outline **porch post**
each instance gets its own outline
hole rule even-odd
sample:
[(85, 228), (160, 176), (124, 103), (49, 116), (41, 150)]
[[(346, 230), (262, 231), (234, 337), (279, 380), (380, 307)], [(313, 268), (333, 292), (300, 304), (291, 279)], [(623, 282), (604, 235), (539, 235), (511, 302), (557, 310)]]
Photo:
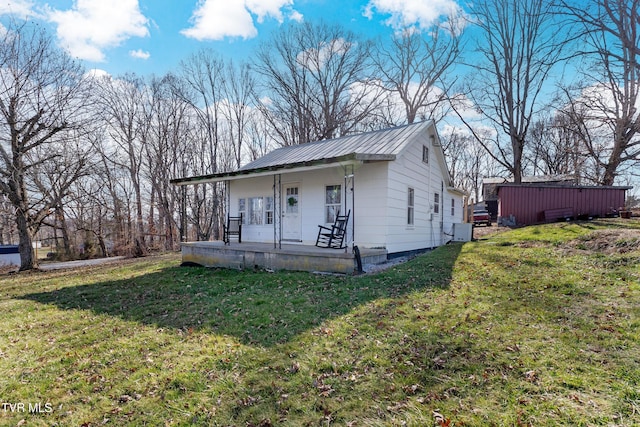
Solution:
[(187, 195), (187, 188), (183, 185), (181, 189), (180, 216), (181, 216), (180, 220), (181, 224), (180, 223), (181, 232), (180, 241), (185, 243), (188, 239), (188, 231), (187, 229), (188, 225), (186, 209), (187, 203), (186, 199)]
[(273, 206), (274, 212), (273, 225), (274, 231), (274, 249), (281, 249), (281, 244), (282, 224), (281, 217), (282, 213), (281, 200), (281, 174), (277, 174), (273, 176)]
[(223, 218), (222, 220), (225, 225), (226, 223), (226, 218), (229, 216), (230, 212), (230, 181), (225, 179), (224, 183), (225, 201), (225, 205), (223, 211)]
[(351, 209), (352, 215), (352, 240), (351, 238), (352, 244), (352, 251), (355, 244), (355, 222), (356, 218), (355, 201), (355, 167), (352, 163), (351, 168), (351, 185), (352, 211)]
[[(354, 194), (355, 184), (355, 168), (352, 163), (350, 166), (350, 175), (347, 171), (347, 167), (344, 165), (344, 180), (345, 202), (344, 200), (345, 207), (345, 211), (347, 211), (348, 191), (351, 190), (351, 243), (352, 251), (355, 241), (355, 198)], [(345, 246), (345, 254), (347, 251), (347, 246)], [(351, 183), (350, 189), (349, 187), (349, 183)]]

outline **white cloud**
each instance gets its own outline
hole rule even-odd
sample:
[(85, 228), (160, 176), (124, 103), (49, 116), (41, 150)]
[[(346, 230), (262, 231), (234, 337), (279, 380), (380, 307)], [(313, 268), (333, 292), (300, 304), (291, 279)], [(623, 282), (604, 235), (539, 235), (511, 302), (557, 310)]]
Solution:
[(193, 26), (181, 31), (185, 36), (199, 40), (220, 40), (226, 37), (254, 38), (257, 34), (257, 30), (254, 24), (254, 15), (258, 23), (262, 23), (266, 17), (270, 17), (280, 22), (284, 21), (283, 10), (290, 10), (289, 19), (300, 20), (303, 16), (291, 8), (293, 0), (200, 0), (191, 18)]
[(0, 15), (11, 15), (18, 16), (24, 18), (34, 15), (34, 3), (29, 0), (12, 0), (8, 1), (0, 1)]
[(344, 39), (340, 38), (327, 43), (323, 43), (317, 48), (311, 48), (299, 53), (297, 57), (297, 61), (299, 65), (315, 71), (324, 68), (328, 60), (332, 58), (335, 54), (339, 56), (343, 55), (348, 52), (351, 47), (351, 43), (346, 42)]
[(149, 52), (139, 49), (137, 50), (133, 50), (129, 51), (129, 56), (130, 56), (134, 58), (146, 60), (150, 58), (150, 56), (151, 56)]
[(369, 19), (373, 18), (374, 13), (377, 13), (391, 16), (384, 22), (399, 32), (410, 27), (416, 27), (422, 29), (427, 29), (442, 17), (453, 17), (458, 16), (463, 13), (461, 8), (455, 0), (433, 0), (429, 1), (419, 0), (370, 0), (366, 6), (363, 15)]
[(234, 37), (250, 38), (257, 36), (257, 31), (253, 24), (253, 20), (250, 14), (241, 2), (233, 0), (205, 0), (200, 2), (191, 19), (193, 23), (192, 27), (181, 31), (185, 36), (199, 40), (220, 40), (227, 36)]
[(296, 22), (303, 22), (304, 20), (304, 18), (302, 14), (297, 11), (293, 10), (292, 10), (289, 16), (289, 19)]
[(57, 30), (57, 35), (63, 47), (67, 49), (71, 55), (82, 59), (94, 61), (104, 61), (104, 49), (117, 46), (130, 37), (144, 37), (149, 35), (148, 26), (148, 20), (140, 11), (138, 0), (75, 0), (72, 9), (64, 11), (53, 9), (48, 9), (48, 19), (58, 25)]
[(87, 71), (85, 75), (90, 78), (96, 79), (97, 80), (105, 78), (110, 78), (111, 76), (108, 72), (102, 69), (96, 69), (98, 68), (94, 69), (91, 69)]

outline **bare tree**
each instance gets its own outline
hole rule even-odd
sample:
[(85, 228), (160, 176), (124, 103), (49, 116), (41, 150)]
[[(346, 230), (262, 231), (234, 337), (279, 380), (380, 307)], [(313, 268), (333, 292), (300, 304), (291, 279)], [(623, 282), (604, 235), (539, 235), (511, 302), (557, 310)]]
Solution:
[(488, 160), (489, 156), (483, 148), (470, 133), (461, 129), (451, 128), (441, 134), (441, 139), (443, 142), (443, 148), (454, 184), (458, 188), (464, 189), (471, 197), (476, 202), (481, 199), (480, 195), (482, 183), (482, 178), (490, 174), (488, 167)]
[(104, 122), (106, 123), (112, 147), (107, 148), (109, 154), (104, 159), (127, 171), (129, 180), (133, 188), (134, 193), (135, 219), (135, 227), (133, 231), (134, 254), (140, 256), (146, 252), (143, 204), (143, 178), (141, 173), (144, 149), (141, 139), (142, 130), (140, 123), (143, 112), (144, 81), (135, 75), (129, 74), (117, 79), (106, 77), (102, 78), (98, 97)]
[[(25, 24), (21, 25), (10, 23), (0, 36), (0, 192), (8, 198), (15, 210), (16, 222), (19, 235), (19, 249), (21, 257), (21, 270), (28, 270), (38, 266), (32, 243), (35, 234), (44, 220), (53, 211), (55, 198), (45, 196), (48, 189), (37, 185), (33, 174), (46, 168), (48, 164), (55, 163), (61, 158), (70, 130), (80, 127), (87, 117), (81, 110), (87, 105), (86, 87), (87, 83), (81, 66), (53, 44), (52, 40), (42, 29)], [(54, 174), (62, 170), (47, 169)]]
[(586, 154), (579, 133), (573, 128), (572, 121), (565, 112), (557, 112), (552, 115), (542, 116), (532, 124), (530, 132), (530, 143), (525, 152), (525, 156), (534, 175), (571, 175), (576, 183), (581, 183), (586, 177)]
[(16, 224), (14, 212), (15, 210), (6, 195), (0, 193), (0, 245), (8, 244), (12, 244), (16, 235)]
[(276, 33), (270, 41), (260, 47), (255, 59), (253, 69), (262, 76), (267, 100), (262, 106), (265, 117), (271, 125), (272, 137), (282, 145), (292, 145), (335, 137), (352, 132), (361, 121), (365, 119), (378, 100), (370, 96), (372, 88), (368, 81), (368, 61), (370, 54), (370, 43), (359, 39), (355, 34), (337, 25), (306, 23), (287, 27)]
[[(178, 208), (178, 195), (168, 181), (179, 174), (182, 169), (179, 165), (191, 158), (187, 155), (187, 147), (193, 145), (191, 128), (196, 120), (190, 103), (184, 101), (183, 97), (176, 93), (182, 83), (175, 75), (169, 74), (161, 78), (153, 78), (147, 86), (149, 94), (145, 107), (142, 137), (145, 149), (144, 173), (150, 185), (149, 222), (150, 233), (163, 239), (163, 247), (167, 250), (173, 250), (178, 240), (176, 212)], [(154, 213), (157, 208), (157, 222)]]
[[(200, 122), (199, 129), (195, 130), (199, 135), (193, 141), (199, 141), (199, 145), (190, 147), (193, 151), (191, 159), (198, 159), (191, 166), (191, 172), (197, 175), (215, 173), (220, 170), (221, 122), (220, 104), (224, 99), (225, 69), (224, 61), (211, 50), (201, 50), (181, 63), (181, 78), (185, 83), (176, 94), (180, 94), (184, 100), (190, 103)], [(220, 213), (222, 205), (223, 195), (215, 189), (211, 191), (205, 186), (195, 186), (196, 195), (201, 194), (202, 198), (197, 205), (201, 206), (205, 203), (210, 204), (212, 212), (216, 215)], [(199, 216), (196, 221), (199, 237), (202, 231), (207, 239), (212, 234), (217, 239), (220, 234), (220, 219), (216, 220), (212, 217), (204, 218), (204, 227)], [(202, 212), (199, 209), (191, 212)]]
[(248, 128), (251, 124), (253, 108), (251, 104), (256, 97), (256, 81), (249, 64), (243, 64), (237, 67), (230, 61), (225, 70), (224, 88), (225, 100), (222, 104), (221, 108), (230, 142), (233, 163), (228, 169), (235, 169), (241, 166), (243, 159), (243, 153), (247, 144), (248, 132)]
[(597, 183), (604, 185), (613, 185), (624, 164), (635, 165), (640, 159), (640, 139), (638, 135), (640, 128), (640, 47), (640, 0), (596, 0), (584, 3), (563, 2), (578, 28), (586, 47), (581, 53), (590, 66), (580, 74), (579, 92), (570, 99), (571, 104), (572, 118), (584, 120), (584, 123), (574, 122), (574, 128), (582, 130), (585, 146), (598, 169), (602, 168), (603, 172)]
[[(495, 137), (490, 143), (481, 137), (476, 138), (487, 150), (490, 155), (513, 175), (514, 182), (521, 182), (523, 171), (523, 154), (532, 120), (542, 108), (541, 94), (545, 85), (549, 83), (550, 73), (561, 60), (562, 47), (554, 27), (557, 21), (552, 0), (519, 0), (511, 2), (496, 0), (481, 0), (474, 3), (472, 13), (481, 41), (477, 49), (484, 60), (474, 66), (474, 73), (469, 80), (467, 90), (468, 96), (484, 120), (492, 124), (496, 130)], [(467, 120), (460, 114), (460, 118), (468, 124)], [(508, 142), (502, 141), (506, 135)]]
[[(104, 223), (108, 230), (105, 234), (110, 237), (114, 247), (114, 254), (129, 254), (132, 232), (131, 217), (128, 200), (130, 200), (132, 191), (127, 171), (112, 160), (114, 153), (113, 145), (106, 129), (97, 129), (89, 136), (90, 146), (98, 158), (92, 165), (92, 173), (86, 183), (82, 183), (83, 187), (91, 187), (97, 189), (93, 191), (84, 191), (90, 198), (91, 203), (102, 206), (102, 211), (108, 216)], [(94, 184), (93, 180), (100, 180)]]
[(404, 108), (404, 120), (408, 123), (413, 123), (420, 114), (425, 118), (438, 119), (434, 115), (447, 100), (446, 93), (454, 81), (448, 72), (459, 58), (461, 47), (461, 30), (456, 16), (451, 16), (443, 22), (434, 24), (428, 31), (421, 33), (414, 29), (409, 29), (398, 35), (394, 35), (388, 48), (384, 43), (378, 43), (372, 54), (375, 65), (376, 75), (380, 77), (380, 83), (383, 89), (398, 97)]
[[(34, 189), (32, 193), (43, 195), (52, 214), (43, 220), (43, 224), (52, 227), (55, 237), (60, 230), (63, 240), (63, 258), (70, 258), (74, 255), (71, 243), (69, 225), (67, 218), (67, 206), (76, 196), (74, 189), (77, 183), (90, 173), (90, 147), (83, 135), (74, 135), (68, 134), (68, 138), (64, 144), (58, 144), (56, 162), (46, 162), (34, 166), (32, 172)], [(43, 152), (37, 156), (43, 159), (47, 154)], [(38, 148), (50, 151), (52, 146)]]
[(178, 93), (188, 102), (190, 102), (201, 121), (206, 133), (203, 147), (208, 152), (210, 173), (218, 173), (218, 154), (220, 134), (219, 129), (220, 124), (218, 103), (222, 101), (223, 97), (224, 71), (225, 66), (223, 60), (211, 50), (204, 49), (192, 55), (185, 61), (181, 62), (181, 77), (186, 83), (186, 87), (182, 87)]

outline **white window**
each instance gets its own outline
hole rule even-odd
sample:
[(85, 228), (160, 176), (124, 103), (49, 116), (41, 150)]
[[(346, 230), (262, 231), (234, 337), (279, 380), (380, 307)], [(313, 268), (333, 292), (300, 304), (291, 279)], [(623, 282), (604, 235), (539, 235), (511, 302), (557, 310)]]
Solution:
[(273, 197), (265, 197), (265, 224), (273, 224), (274, 222), (274, 201)]
[(407, 224), (410, 225), (414, 225), (414, 216), (415, 202), (414, 191), (413, 187), (408, 189), (407, 210)]
[(423, 146), (422, 161), (427, 164), (429, 163), (429, 149), (427, 146)]
[(453, 197), (451, 200), (451, 216), (454, 216), (455, 214), (455, 200)]
[(440, 199), (440, 194), (438, 193), (434, 193), (434, 200), (433, 211), (436, 215), (437, 214), (439, 213)]
[(263, 197), (253, 197), (248, 199), (248, 210), (249, 208), (248, 217), (248, 223), (252, 225), (259, 225), (263, 224)]
[(336, 218), (340, 211), (341, 205), (341, 185), (330, 185), (325, 187), (325, 223), (329, 224), (334, 222)]

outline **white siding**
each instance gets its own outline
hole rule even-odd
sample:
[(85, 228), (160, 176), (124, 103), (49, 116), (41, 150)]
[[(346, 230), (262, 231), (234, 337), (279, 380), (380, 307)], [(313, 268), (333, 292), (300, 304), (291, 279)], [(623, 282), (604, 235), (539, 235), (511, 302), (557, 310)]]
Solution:
[[(447, 190), (447, 171), (443, 170), (438, 158), (441, 154), (440, 147), (432, 145), (428, 133), (422, 133), (398, 156), (396, 161), (389, 164), (388, 224), (387, 249), (389, 253), (408, 251), (439, 246), (449, 241), (453, 222), (461, 222), (462, 214), (462, 197)], [(414, 188), (414, 225), (407, 225), (407, 198), (408, 188)], [(429, 163), (423, 162), (423, 146), (429, 147)], [(456, 211), (452, 219), (450, 210), (452, 197), (456, 197)], [(434, 211), (435, 193), (439, 194), (439, 212)], [(431, 129), (435, 134), (435, 129)]]
[[(448, 242), (452, 239), (454, 224), (463, 222), (463, 198), (459, 193), (445, 190), (444, 217), (444, 243)], [(454, 199), (455, 204), (453, 217), (451, 214), (451, 200)]]
[[(352, 173), (350, 168), (336, 167), (300, 172), (290, 172), (281, 174), (281, 184), (298, 183), (300, 192), (301, 238), (303, 244), (315, 244), (319, 224), (324, 224), (325, 185), (342, 185), (342, 213), (351, 209), (348, 243), (353, 242), (362, 248), (386, 248), (389, 253), (417, 250), (439, 246), (450, 241), (454, 223), (462, 222), (462, 198), (459, 193), (447, 190), (446, 172), (442, 170), (441, 148), (433, 145), (428, 134), (437, 132), (433, 126), (413, 137), (403, 151), (399, 153), (395, 161), (384, 161), (358, 164), (354, 170), (353, 195), (351, 191), (352, 182), (348, 181), (345, 189), (345, 174)], [(238, 215), (238, 198), (273, 196), (273, 176), (237, 179), (230, 182), (230, 215)], [(273, 224), (253, 225), (246, 224), (243, 229), (243, 240), (249, 242), (274, 242), (274, 228)], [(414, 189), (414, 224), (407, 225), (407, 200), (409, 187)], [(440, 194), (439, 213), (433, 213), (434, 193)], [(423, 162), (423, 146), (429, 147), (429, 163)], [(455, 199), (455, 212), (451, 215), (451, 199)], [(355, 238), (351, 236), (351, 229), (355, 224)]]
[[(343, 193), (343, 204), (348, 203), (346, 209), (351, 209), (350, 193), (346, 198), (344, 192), (344, 170), (340, 168), (329, 168), (314, 171), (286, 173), (281, 175), (281, 185), (297, 183), (299, 187), (299, 196), (302, 244), (315, 244), (319, 225), (324, 225), (325, 191), (325, 185), (341, 185)], [(243, 198), (273, 196), (273, 186), (274, 182), (272, 176), (240, 179), (230, 182), (230, 201), (229, 212), (233, 216), (238, 214), (238, 199)], [(274, 224), (268, 224), (258, 225), (247, 224), (243, 225), (243, 241), (252, 242), (274, 242)], [(275, 211), (274, 216), (279, 214)]]
[(388, 168), (389, 162), (362, 164), (355, 172), (355, 235), (355, 244), (361, 247), (372, 248), (386, 248), (387, 243), (388, 223), (387, 219), (388, 213), (388, 204), (387, 200), (388, 190)]

